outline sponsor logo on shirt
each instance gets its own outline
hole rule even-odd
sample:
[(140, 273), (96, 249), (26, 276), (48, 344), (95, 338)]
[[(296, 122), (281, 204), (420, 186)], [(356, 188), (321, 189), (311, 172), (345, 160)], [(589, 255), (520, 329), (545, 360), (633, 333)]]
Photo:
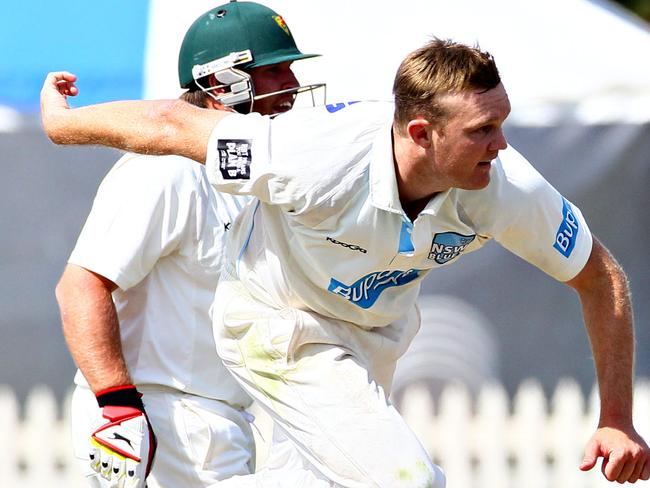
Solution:
[(250, 167), (252, 159), (251, 154), (251, 140), (234, 139), (232, 140), (224, 140), (220, 139), (217, 146), (219, 161), (219, 169), (223, 179), (250, 179)]
[(439, 264), (444, 264), (459, 256), (475, 238), (475, 235), (464, 235), (453, 232), (435, 233), (432, 243), (431, 249), (428, 258)]
[(333, 278), (332, 277), (327, 290), (342, 297), (365, 310), (372, 307), (383, 291), (388, 288), (405, 285), (413, 281), (419, 277), (421, 270), (415, 269), (410, 269), (405, 271), (400, 270), (373, 272), (359, 279), (351, 285), (347, 285)]
[(573, 251), (579, 231), (579, 225), (578, 220), (571, 205), (567, 200), (563, 198), (563, 218), (556, 235), (555, 241), (553, 247), (564, 256), (568, 258)]
[(362, 253), (367, 253), (367, 250), (359, 246), (354, 244), (350, 244), (343, 242), (339, 241), (328, 236), (326, 240), (332, 243), (339, 245), (352, 251), (358, 251)]
[(346, 103), (326, 104), (326, 108), (329, 113), (334, 113), (346, 107), (360, 102), (361, 101), (350, 101)]

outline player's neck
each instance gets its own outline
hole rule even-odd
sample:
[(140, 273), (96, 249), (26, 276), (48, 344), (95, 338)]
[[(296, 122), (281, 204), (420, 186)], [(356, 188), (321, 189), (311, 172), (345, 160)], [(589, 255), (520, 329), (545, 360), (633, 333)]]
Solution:
[(429, 197), (426, 197), (418, 200), (407, 202), (402, 202), (402, 208), (405, 213), (411, 222), (415, 221), (424, 208), (425, 208), (431, 199), (435, 197), (436, 193)]
[(444, 188), (438, 188), (431, 184), (431, 175), (429, 171), (422, 171), (431, 164), (427, 159), (427, 154), (418, 146), (411, 143), (409, 139), (393, 133), (393, 154), (397, 187), (401, 205), (408, 217), (413, 221), (435, 195), (445, 190)]

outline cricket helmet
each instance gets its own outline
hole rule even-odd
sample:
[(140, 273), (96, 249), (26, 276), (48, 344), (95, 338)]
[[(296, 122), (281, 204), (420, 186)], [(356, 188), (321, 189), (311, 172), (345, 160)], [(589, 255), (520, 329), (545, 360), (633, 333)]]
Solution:
[[(186, 33), (180, 49), (178, 67), (180, 86), (184, 88), (191, 88), (195, 85), (205, 91), (225, 105), (230, 106), (247, 102), (252, 103), (255, 97), (251, 78), (244, 70), (289, 61), (294, 61), (319, 56), (318, 54), (303, 54), (297, 47), (294, 39), (286, 23), (281, 16), (269, 8), (254, 2), (244, 2), (232, 1), (207, 11), (195, 20)], [(219, 85), (214, 87), (203, 79), (210, 75), (214, 75)], [(216, 88), (225, 88), (226, 93), (215, 94), (209, 93)]]

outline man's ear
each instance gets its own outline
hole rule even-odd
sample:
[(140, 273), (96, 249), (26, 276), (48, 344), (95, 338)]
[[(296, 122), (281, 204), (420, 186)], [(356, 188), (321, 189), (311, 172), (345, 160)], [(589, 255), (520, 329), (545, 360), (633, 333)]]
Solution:
[[(226, 109), (224, 105), (219, 102), (212, 96), (208, 96), (206, 99), (207, 108), (213, 109), (222, 110)], [(215, 78), (214, 74), (209, 76), (208, 81), (210, 87), (215, 87), (219, 85), (219, 83)], [(225, 90), (222, 88), (213, 88), (210, 92), (211, 94), (216, 96), (225, 93)]]
[(228, 110), (225, 105), (224, 105), (212, 97), (210, 96), (209, 96), (205, 98), (206, 108), (210, 109), (219, 110)]
[(419, 117), (408, 122), (406, 129), (409, 136), (412, 141), (419, 146), (425, 149), (430, 147), (432, 143), (432, 136), (433, 126), (429, 121), (421, 117)]

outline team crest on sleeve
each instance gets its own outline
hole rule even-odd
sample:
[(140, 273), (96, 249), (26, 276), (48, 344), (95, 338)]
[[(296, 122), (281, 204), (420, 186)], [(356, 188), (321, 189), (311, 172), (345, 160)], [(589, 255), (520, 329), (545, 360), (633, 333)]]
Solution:
[(579, 230), (579, 223), (572, 206), (567, 200), (563, 198), (562, 221), (558, 229), (553, 247), (565, 257), (568, 258), (573, 251), (577, 238)]
[(433, 239), (431, 249), (427, 259), (433, 260), (439, 264), (444, 264), (459, 256), (475, 238), (475, 235), (464, 235), (453, 232), (436, 233)]
[(219, 139), (217, 145), (219, 161), (219, 169), (223, 179), (227, 180), (232, 179), (250, 179), (250, 167), (252, 159), (251, 154), (251, 149), (252, 145), (251, 140), (238, 139), (228, 140)]

